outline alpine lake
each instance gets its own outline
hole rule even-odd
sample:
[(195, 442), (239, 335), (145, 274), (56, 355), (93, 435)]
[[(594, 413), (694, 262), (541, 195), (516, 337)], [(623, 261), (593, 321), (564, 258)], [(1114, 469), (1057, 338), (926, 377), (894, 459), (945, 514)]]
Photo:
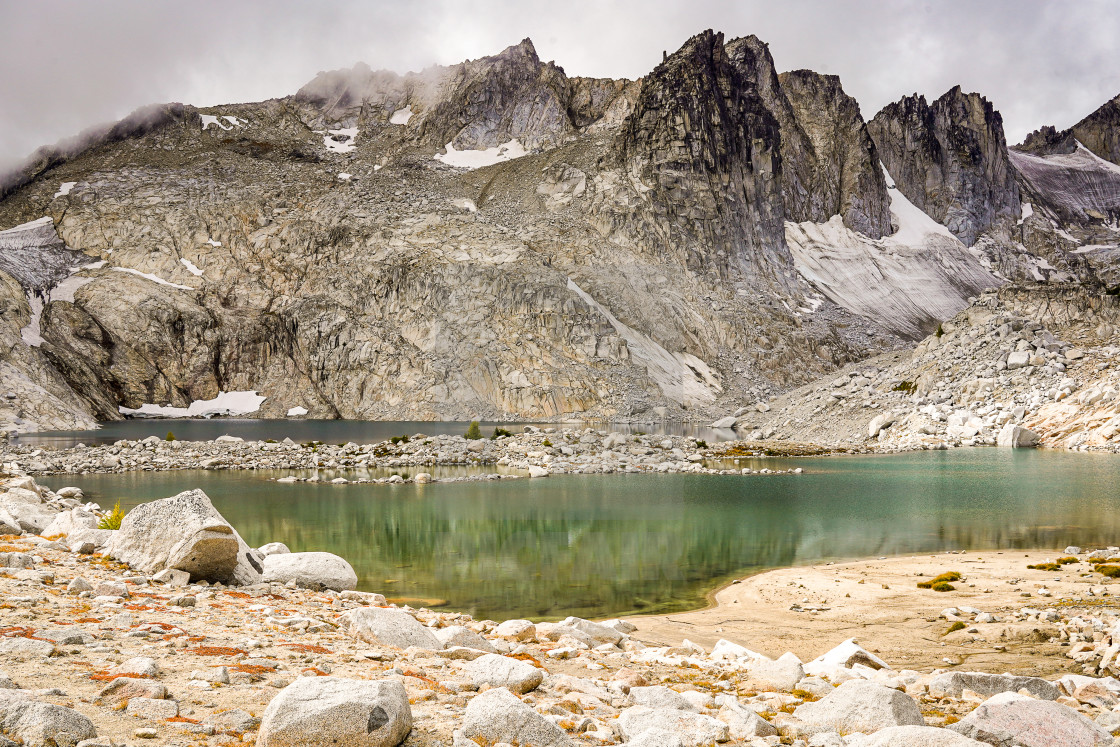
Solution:
[[(381, 592), (395, 602), (465, 611), (480, 619), (588, 617), (680, 611), (702, 607), (711, 591), (734, 578), (771, 568), (866, 557), (965, 550), (1003, 550), (1115, 545), (1120, 537), (1120, 456), (1101, 454), (979, 448), (886, 455), (785, 459), (743, 459), (725, 466), (780, 469), (803, 467), (805, 474), (749, 476), (662, 474), (569, 475), (537, 479), (397, 485), (329, 484), (330, 478), (372, 476), (354, 471), (319, 471), (320, 483), (276, 484), (275, 478), (309, 472), (200, 470), (48, 476), (39, 480), (53, 489), (74, 485), (104, 507), (118, 501), (125, 508), (199, 487), (253, 547), (279, 540), (295, 551), (328, 551), (346, 558), (358, 572), (358, 589)], [(213, 421), (127, 421), (99, 431), (39, 434), (25, 441), (62, 446), (142, 437), (174, 430), (180, 440), (211, 438), (227, 433), (247, 438), (370, 442), (398, 433), (463, 433), (466, 423), (217, 420)], [(679, 426), (676, 433), (718, 440), (721, 433)], [(424, 468), (437, 477), (468, 473), (469, 467)]]

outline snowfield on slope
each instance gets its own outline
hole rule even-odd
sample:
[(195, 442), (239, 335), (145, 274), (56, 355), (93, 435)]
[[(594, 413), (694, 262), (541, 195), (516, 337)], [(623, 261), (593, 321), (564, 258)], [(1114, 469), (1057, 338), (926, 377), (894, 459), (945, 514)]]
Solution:
[(189, 417), (236, 416), (257, 412), (267, 397), (259, 395), (255, 390), (243, 391), (220, 392), (217, 397), (209, 400), (196, 400), (189, 406), (184, 408), (151, 404), (144, 404), (139, 408), (127, 408), (123, 406), (118, 407), (121, 414), (134, 417), (185, 418)]

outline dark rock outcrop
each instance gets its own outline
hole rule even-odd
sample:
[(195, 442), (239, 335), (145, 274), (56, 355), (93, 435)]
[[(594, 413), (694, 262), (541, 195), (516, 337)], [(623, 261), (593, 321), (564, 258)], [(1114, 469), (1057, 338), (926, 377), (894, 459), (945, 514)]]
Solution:
[(784, 214), (781, 191), (782, 164), (779, 125), (752, 84), (732, 60), (723, 44), (723, 35), (709, 30), (694, 37), (645, 77), (637, 103), (616, 137), (612, 153), (632, 184), (642, 192), (644, 242), (661, 252), (668, 251), (690, 268), (711, 270), (720, 276), (740, 276), (762, 284), (792, 285), (792, 260), (783, 239)]
[(1120, 166), (1120, 95), (1117, 95), (1071, 128), (1074, 137), (1097, 156)]
[(975, 93), (965, 94), (958, 85), (929, 105), (923, 96), (915, 94), (885, 107), (869, 123), (868, 128), (883, 162), (903, 194), (913, 203), (944, 225), (965, 244), (971, 246), (982, 232), (1002, 220), (1018, 220), (1021, 210), (1014, 170), (1009, 160), (1001, 116), (987, 99)]

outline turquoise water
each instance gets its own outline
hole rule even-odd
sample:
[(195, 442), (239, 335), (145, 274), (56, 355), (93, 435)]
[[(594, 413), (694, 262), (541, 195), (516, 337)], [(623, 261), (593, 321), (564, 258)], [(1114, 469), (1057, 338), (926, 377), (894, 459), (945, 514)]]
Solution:
[(1022, 450), (972, 449), (884, 456), (787, 460), (808, 472), (799, 476), (610, 475), (416, 486), (277, 484), (264, 472), (202, 471), (47, 477), (43, 481), (54, 489), (75, 484), (104, 505), (119, 498), (125, 507), (197, 487), (206, 491), (220, 511), (252, 545), (282, 540), (295, 551), (326, 550), (346, 557), (359, 573), (359, 587), (395, 598), (439, 602), (481, 618), (599, 616), (631, 612), (676, 611), (703, 605), (705, 593), (729, 577), (764, 568), (812, 563), (824, 560), (957, 549), (1063, 548), (1067, 545), (1120, 544), (1120, 456)]

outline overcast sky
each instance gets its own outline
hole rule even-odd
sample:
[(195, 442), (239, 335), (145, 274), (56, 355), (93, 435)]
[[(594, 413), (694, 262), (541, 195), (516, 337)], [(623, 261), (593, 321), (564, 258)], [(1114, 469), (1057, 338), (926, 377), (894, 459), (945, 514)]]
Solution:
[(1117, 41), (1120, 37), (1120, 4), (1112, 0), (1045, 1), (761, 0), (536, 1), (489, 0), (328, 2), (263, 1), (0, 0), (0, 167), (88, 126), (116, 119), (147, 103), (176, 101), (202, 106), (290, 95), (321, 70), (352, 66), (357, 61), (402, 72), (494, 53), (529, 36), (543, 59), (556, 61), (571, 75), (640, 78), (693, 33), (711, 27), (732, 37), (754, 33), (769, 44), (779, 71), (802, 68), (839, 75), (847, 92), (859, 100), (866, 119), (888, 103), (914, 91), (934, 99), (956, 83), (986, 95), (1002, 113), (1012, 144), (1043, 123), (1066, 128), (1120, 92)]

